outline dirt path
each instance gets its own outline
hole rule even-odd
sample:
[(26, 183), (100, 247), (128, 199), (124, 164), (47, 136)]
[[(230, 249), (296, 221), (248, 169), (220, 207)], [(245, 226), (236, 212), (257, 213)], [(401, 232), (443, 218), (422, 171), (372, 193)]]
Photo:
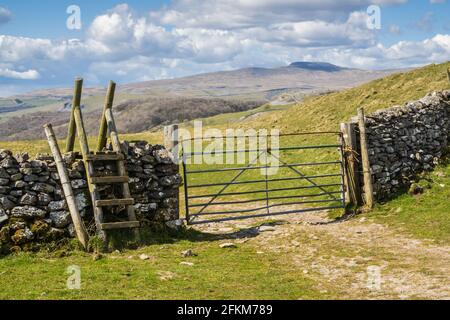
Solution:
[(234, 242), (240, 245), (254, 247), (258, 254), (269, 255), (275, 252), (280, 255), (280, 262), (287, 265), (315, 281), (316, 289), (333, 297), (345, 299), (353, 298), (386, 299), (413, 299), (417, 298), (438, 299), (450, 299), (450, 247), (433, 245), (420, 240), (410, 238), (386, 226), (367, 221), (363, 217), (337, 223), (330, 223), (326, 212), (294, 214), (277, 217), (277, 222), (257, 228), (252, 227), (264, 221), (264, 219), (251, 219), (201, 225), (194, 227), (204, 232), (217, 234), (227, 242)]

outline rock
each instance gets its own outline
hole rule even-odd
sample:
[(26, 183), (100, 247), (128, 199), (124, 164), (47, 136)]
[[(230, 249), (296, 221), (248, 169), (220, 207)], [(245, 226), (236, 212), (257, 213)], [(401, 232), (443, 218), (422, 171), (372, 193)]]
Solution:
[(69, 236), (72, 238), (75, 238), (76, 236), (76, 231), (73, 223), (71, 223), (67, 228), (68, 234), (69, 232)]
[(7, 221), (8, 221), (9, 218), (4, 209), (0, 208), (0, 226)]
[(77, 179), (75, 180), (71, 180), (71, 184), (73, 189), (77, 189), (86, 188), (87, 186), (87, 181), (83, 179)]
[(221, 248), (237, 248), (237, 246), (233, 243), (223, 243), (218, 246)]
[(8, 157), (4, 159), (0, 162), (0, 167), (5, 168), (13, 168), (17, 166), (17, 164), (16, 160), (11, 157)]
[(176, 230), (180, 230), (183, 225), (183, 220), (179, 219), (175, 220), (173, 220), (165, 222), (166, 226), (170, 228), (171, 229)]
[(181, 252), (181, 254), (182, 257), (188, 257), (197, 256), (197, 254), (192, 251), (194, 250), (190, 249), (188, 249)]
[(66, 211), (56, 211), (50, 213), (50, 218), (52, 222), (53, 225), (58, 228), (63, 228), (67, 226), (72, 222), (71, 219), (70, 213)]
[(35, 182), (39, 180), (39, 177), (37, 175), (31, 174), (29, 175), (25, 175), (23, 179), (26, 182)]
[(262, 225), (258, 228), (259, 233), (260, 232), (270, 231), (274, 231), (276, 230), (275, 227), (272, 226)]
[(169, 164), (173, 163), (173, 161), (169, 152), (165, 149), (161, 149), (159, 150), (155, 150), (154, 152), (154, 156), (157, 162), (165, 164)]
[(9, 226), (12, 231), (15, 231), (21, 229), (25, 229), (27, 226), (27, 224), (25, 220), (17, 218), (13, 218), (13, 219), (14, 220), (10, 221)]
[(8, 185), (10, 180), (5, 178), (0, 178), (0, 186), (6, 186)]
[(420, 185), (416, 183), (412, 183), (408, 191), (409, 194), (411, 195), (415, 195), (422, 194), (424, 192), (424, 188)]
[(92, 258), (93, 261), (97, 261), (103, 258), (103, 255), (100, 253), (93, 253)]
[(32, 206), (36, 204), (38, 201), (38, 199), (36, 195), (35, 194), (27, 193), (21, 197), (21, 198), (19, 202), (20, 205), (28, 205)]
[(149, 260), (150, 258), (151, 257), (145, 254), (141, 254), (140, 256), (139, 254), (139, 259), (142, 260)]
[(10, 210), (15, 207), (14, 201), (13, 203), (7, 196), (0, 196), (0, 207), (1, 207), (6, 210)]
[(15, 181), (14, 186), (14, 188), (21, 189), (27, 186), (27, 183), (21, 180), (17, 181)]
[(18, 162), (21, 163), (25, 162), (29, 160), (29, 154), (26, 152), (22, 152), (17, 154), (16, 155), (15, 157)]
[(4, 195), (8, 195), (6, 194), (10, 193), (11, 188), (7, 186), (0, 186), (0, 194)]
[(83, 210), (88, 207), (89, 207), (91, 203), (90, 198), (86, 193), (82, 192), (80, 193), (78, 193), (75, 197), (75, 199), (78, 210)]
[(20, 173), (16, 173), (16, 174), (11, 175), (10, 180), (14, 182), (21, 180), (23, 177), (24, 176)]
[(12, 152), (9, 150), (4, 149), (0, 149), (0, 160), (3, 160), (4, 158), (12, 156)]
[(12, 217), (23, 218), (44, 218), (46, 215), (46, 211), (32, 206), (16, 206), (18, 207), (14, 207), (11, 211), (11, 215)]
[(58, 240), (64, 237), (65, 233), (65, 231), (64, 229), (56, 228), (51, 227), (49, 231), (48, 232), (48, 239), (51, 240)]
[(29, 228), (26, 227), (25, 229), (21, 229), (17, 230), (11, 238), (12, 241), (16, 244), (22, 244), (30, 241), (33, 239), (34, 235)]
[(50, 202), (52, 199), (48, 194), (44, 193), (39, 193), (38, 196), (38, 205), (41, 206), (47, 206)]
[(0, 168), (0, 178), (9, 179), (10, 177), (10, 176), (4, 168)]
[(181, 183), (181, 176), (178, 174), (174, 175), (173, 175), (162, 177), (159, 181), (162, 186), (168, 186), (177, 185)]
[(65, 210), (67, 209), (67, 205), (65, 200), (61, 200), (59, 201), (52, 201), (49, 203), (48, 204), (48, 209), (51, 211), (60, 211)]
[(55, 188), (52, 185), (44, 183), (37, 183), (33, 185), (32, 190), (38, 192), (46, 193), (50, 193), (54, 192)]

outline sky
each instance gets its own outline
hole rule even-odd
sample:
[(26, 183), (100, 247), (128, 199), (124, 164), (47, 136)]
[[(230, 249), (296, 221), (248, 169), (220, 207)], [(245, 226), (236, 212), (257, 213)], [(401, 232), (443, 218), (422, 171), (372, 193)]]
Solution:
[(249, 67), (278, 67), (297, 61), (316, 61), (333, 63), (340, 66), (373, 70), (411, 67), (450, 61), (450, 0), (207, 0), (155, 0), (151, 1), (73, 0), (50, 0), (32, 1), (0, 0), (0, 96), (8, 96), (40, 88), (70, 86), (75, 76), (82, 76), (88, 86), (104, 86), (110, 78), (120, 84), (158, 79), (172, 78), (200, 73)]

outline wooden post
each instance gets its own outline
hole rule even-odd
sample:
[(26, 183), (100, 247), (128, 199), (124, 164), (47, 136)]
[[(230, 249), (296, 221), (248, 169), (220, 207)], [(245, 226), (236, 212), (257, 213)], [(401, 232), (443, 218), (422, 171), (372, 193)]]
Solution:
[(447, 76), (449, 83), (450, 81), (450, 68), (448, 68), (447, 71)]
[(172, 159), (177, 163), (178, 163), (179, 150), (178, 146), (179, 144), (178, 131), (178, 127), (177, 123), (172, 125), (166, 126), (164, 128), (164, 144), (166, 148), (172, 155)]
[(345, 176), (346, 174), (345, 180), (347, 188), (346, 197), (349, 203), (354, 204), (360, 206), (363, 204), (361, 194), (361, 190), (357, 172), (358, 172), (356, 160), (356, 151), (357, 147), (355, 129), (355, 123), (341, 123), (341, 132), (342, 132), (345, 145), (344, 149), (345, 153), (345, 161), (346, 165)]
[(358, 121), (360, 134), (361, 156), (363, 172), (364, 179), (364, 183), (365, 201), (366, 205), (369, 209), (373, 208), (374, 201), (373, 190), (370, 165), (368, 151), (367, 141), (365, 123), (364, 108), (358, 108)]
[(87, 231), (78, 209), (76, 203), (68, 173), (67, 169), (63, 160), (61, 154), (54, 132), (52, 128), (51, 124), (44, 125), (45, 131), (52, 154), (53, 154), (56, 165), (65, 197), (78, 239), (86, 251), (88, 250), (89, 238)]
[(74, 115), (74, 109), (77, 105), (79, 108), (81, 101), (81, 95), (82, 91), (83, 79), (81, 78), (76, 78), (75, 81), (74, 92), (72, 101), (71, 112), (70, 120), (69, 121), (68, 132), (65, 151), (69, 152), (73, 151), (74, 147), (75, 138), (76, 132), (76, 127)]
[(107, 122), (107, 126), (109, 130), (110, 137), (112, 146), (114, 151), (118, 152), (122, 152), (122, 150), (115, 123), (113, 115), (112, 110), (110, 107), (109, 109), (105, 110), (105, 117)]
[(81, 150), (83, 157), (84, 157), (89, 154), (89, 147), (87, 137), (85, 131), (83, 120), (81, 112), (80, 106), (75, 106), (73, 109), (74, 117), (76, 125), (77, 132)]
[(100, 124), (100, 128), (98, 138), (97, 147), (97, 151), (99, 152), (103, 150), (106, 146), (107, 140), (107, 122), (105, 114), (106, 110), (112, 108), (114, 97), (116, 85), (116, 83), (110, 80), (106, 95), (104, 107)]

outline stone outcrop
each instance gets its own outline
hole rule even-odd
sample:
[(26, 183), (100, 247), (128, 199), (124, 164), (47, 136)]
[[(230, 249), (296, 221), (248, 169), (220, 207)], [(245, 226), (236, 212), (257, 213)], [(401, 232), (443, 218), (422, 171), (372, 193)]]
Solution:
[[(25, 153), (14, 155), (9, 150), (0, 150), (0, 253), (6, 253), (12, 251), (37, 249), (47, 242), (56, 241), (75, 236), (74, 229), (63, 193), (59, 178), (53, 158), (48, 155), (39, 155), (33, 160)], [(173, 163), (169, 153), (160, 145), (151, 145), (144, 141), (125, 142), (122, 146), (126, 154), (126, 165), (130, 179), (130, 189), (135, 202), (135, 207), (138, 219), (144, 224), (159, 223), (163, 224), (178, 219), (178, 189), (181, 182), (181, 178), (178, 172), (178, 165)], [(68, 153), (63, 156), (66, 163), (76, 199), (77, 206), (89, 230), (95, 230), (93, 223), (93, 215), (83, 162), (76, 153)], [(106, 176), (114, 174), (115, 168), (110, 165), (100, 165), (95, 168), (98, 174)], [(115, 192), (113, 185), (106, 185), (99, 188), (103, 198), (110, 198)], [(125, 208), (119, 208), (113, 213), (117, 218), (126, 217)]]

